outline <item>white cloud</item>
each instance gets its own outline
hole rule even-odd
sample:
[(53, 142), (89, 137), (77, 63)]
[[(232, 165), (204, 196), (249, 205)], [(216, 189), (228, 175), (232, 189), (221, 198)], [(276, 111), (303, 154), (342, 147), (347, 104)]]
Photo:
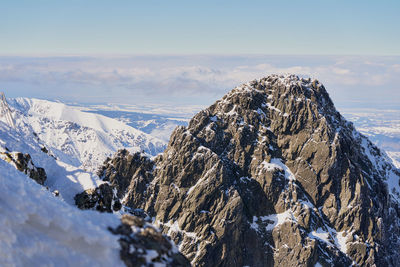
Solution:
[(0, 58), (0, 81), (10, 86), (31, 88), (31, 95), (39, 88), (44, 92), (62, 97), (72, 97), (78, 93), (82, 96), (87, 95), (88, 99), (79, 99), (83, 101), (91, 101), (90, 96), (95, 96), (102, 91), (102, 96), (106, 98), (108, 92), (110, 99), (128, 102), (133, 100), (129, 97), (136, 96), (135, 100), (151, 95), (173, 101), (173, 97), (186, 99), (191, 98), (193, 103), (200, 96), (211, 100), (244, 82), (265, 76), (272, 73), (293, 73), (318, 79), (326, 85), (331, 86), (327, 89), (339, 99), (343, 97), (357, 97), (357, 93), (363, 93), (362, 98), (367, 90), (373, 101), (374, 95), (374, 90), (380, 90), (384, 87), (388, 90), (392, 90), (393, 95), (391, 99), (400, 100), (397, 86), (400, 82), (398, 73), (400, 69), (399, 58), (375, 57), (368, 58), (362, 57), (293, 57), (293, 59), (288, 56), (280, 58), (271, 56), (249, 57), (242, 56), (238, 57), (188, 56), (182, 57), (145, 56), (141, 57), (121, 58), (42, 58), (38, 59), (30, 58)]

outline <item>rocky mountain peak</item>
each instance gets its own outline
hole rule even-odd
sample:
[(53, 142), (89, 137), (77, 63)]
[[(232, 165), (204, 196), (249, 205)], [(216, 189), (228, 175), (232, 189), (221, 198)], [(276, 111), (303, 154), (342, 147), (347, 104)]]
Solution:
[[(273, 75), (247, 83), (234, 89), (213, 105), (197, 114), (190, 122), (187, 129), (203, 146), (208, 148), (218, 155), (226, 157), (239, 167), (239, 172), (242, 177), (251, 177), (250, 168), (260, 168), (262, 162), (269, 162), (274, 157), (286, 161), (297, 160), (296, 165), (301, 161), (307, 161), (303, 164), (310, 165), (310, 160), (317, 160), (315, 156), (329, 150), (328, 156), (333, 152), (331, 144), (338, 141), (341, 136), (352, 136), (354, 129), (336, 110), (323, 85), (316, 80), (304, 79), (294, 75), (281, 76)], [(317, 179), (313, 179), (314, 186), (309, 194), (316, 201), (317, 188), (322, 172)], [(317, 158), (321, 162), (327, 158)], [(173, 134), (171, 140), (175, 140)], [(316, 172), (320, 170), (312, 170)]]
[[(290, 101), (301, 102), (310, 101), (314, 104), (317, 104), (322, 109), (328, 108), (333, 109), (333, 104), (323, 85), (317, 80), (309, 78), (305, 79), (292, 74), (290, 75), (272, 75), (256, 80), (251, 81), (237, 87), (223, 97), (222, 100), (216, 102), (220, 104), (240, 104), (237, 100), (237, 96), (245, 97), (246, 96), (258, 101), (263, 100), (260, 102), (253, 101), (254, 104), (268, 105), (266, 103), (274, 104), (278, 104), (281, 99), (286, 99), (287, 103), (289, 107), (294, 105)], [(267, 98), (263, 99), (258, 96), (260, 93)], [(254, 106), (250, 105), (246, 108), (254, 108)]]
[(316, 80), (306, 79), (293, 75), (271, 75), (259, 80), (254, 80), (237, 87), (231, 91), (209, 108), (204, 110), (223, 115), (247, 117), (249, 113), (256, 111), (261, 112), (266, 110), (270, 110), (276, 115), (287, 117), (292, 113), (305, 108), (314, 110), (318, 112), (319, 117), (315, 117), (314, 119), (325, 117), (333, 123), (341, 119), (323, 85)]
[(105, 181), (110, 181), (121, 198), (121, 203), (132, 209), (141, 209), (178, 244), (180, 251), (196, 266), (312, 266), (318, 263), (324, 266), (348, 266), (354, 264), (369, 266), (395, 266), (400, 263), (398, 252), (400, 248), (399, 171), (387, 161), (386, 156), (337, 112), (324, 86), (316, 80), (300, 78), (294, 75), (272, 75), (237, 87), (211, 106), (195, 115), (187, 127), (176, 128), (164, 153), (151, 162), (138, 155), (119, 153), (106, 163), (102, 171)]

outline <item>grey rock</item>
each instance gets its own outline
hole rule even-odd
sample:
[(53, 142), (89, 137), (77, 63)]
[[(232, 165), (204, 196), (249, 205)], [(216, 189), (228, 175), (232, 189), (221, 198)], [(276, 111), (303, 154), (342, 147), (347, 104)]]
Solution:
[(284, 76), (272, 75), (246, 84), (234, 89), (214, 104), (194, 116), (187, 127), (177, 127), (171, 137), (167, 148), (163, 154), (151, 161), (140, 156), (120, 152), (103, 167), (101, 174), (117, 191), (117, 197), (124, 200), (123, 204), (133, 209), (141, 209), (154, 218), (154, 222), (179, 245), (181, 252), (196, 266), (313, 266), (318, 262), (324, 266), (348, 266), (354, 263), (361, 266), (400, 266), (400, 244), (399, 191), (389, 191), (388, 183), (398, 188), (400, 173), (386, 158), (384, 154), (337, 112), (324, 86), (316, 80), (303, 79), (293, 75)]
[(30, 155), (28, 154), (24, 154), (20, 152), (11, 152), (7, 151), (5, 152), (1, 152), (1, 156), (9, 163), (13, 163), (18, 170), (24, 173), (39, 184), (43, 185), (47, 178), (47, 175), (44, 169), (40, 167), (36, 167), (32, 160)]
[(120, 236), (119, 242), (121, 247), (120, 256), (126, 266), (134, 267), (151, 266), (156, 266), (156, 264), (160, 264), (163, 266), (180, 266), (184, 267), (190, 265), (189, 261), (176, 249), (170, 239), (161, 233), (151, 225), (147, 223), (142, 219), (138, 217), (127, 215), (123, 215), (121, 219), (121, 225), (114, 229), (112, 228), (108, 229), (114, 234)]
[(121, 210), (122, 206), (120, 200), (116, 196), (112, 187), (109, 184), (105, 183), (94, 189), (88, 189), (81, 193), (77, 194), (74, 198), (76, 206), (81, 209), (95, 209), (101, 212), (109, 212)]

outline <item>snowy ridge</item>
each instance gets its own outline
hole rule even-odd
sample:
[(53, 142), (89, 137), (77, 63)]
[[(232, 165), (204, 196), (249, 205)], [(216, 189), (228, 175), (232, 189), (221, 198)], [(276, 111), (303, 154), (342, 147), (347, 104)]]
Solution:
[(96, 187), (103, 183), (94, 173), (107, 157), (113, 155), (119, 148), (126, 148), (132, 152), (145, 151), (150, 155), (154, 155), (162, 151), (164, 147), (163, 142), (116, 120), (101, 115), (83, 112), (59, 103), (34, 99), (19, 98), (8, 100), (16, 126), (12, 127), (9, 123), (0, 121), (0, 152), (20, 152), (30, 155), (35, 165), (45, 169), (47, 177), (44, 185), (51, 189), (59, 191), (60, 197), (70, 204), (74, 206), (74, 196), (82, 191)]
[(79, 168), (64, 162), (56, 159), (48, 153), (44, 153), (41, 149), (45, 146), (37, 137), (32, 134), (33, 130), (29, 125), (26, 125), (22, 128), (14, 129), (7, 124), (0, 122), (0, 152), (6, 152), (6, 151), (27, 153), (31, 156), (32, 160), (36, 166), (44, 168), (47, 174), (47, 179), (44, 185), (49, 187), (52, 191), (57, 189), (60, 193), (60, 197), (68, 203), (72, 205), (74, 204), (73, 197), (84, 190), (95, 187), (103, 183), (96, 175), (86, 172)]
[(127, 125), (120, 121), (97, 114), (83, 112), (78, 109), (59, 103), (44, 100), (20, 98), (9, 101), (10, 105), (14, 110), (17, 128), (22, 128), (29, 125), (49, 150), (53, 152), (56, 157), (65, 162), (76, 167), (80, 167), (90, 171), (95, 171), (98, 167), (109, 156), (119, 149), (125, 148), (132, 152), (143, 151), (149, 155), (153, 156), (163, 151), (165, 147), (165, 142), (142, 132)]

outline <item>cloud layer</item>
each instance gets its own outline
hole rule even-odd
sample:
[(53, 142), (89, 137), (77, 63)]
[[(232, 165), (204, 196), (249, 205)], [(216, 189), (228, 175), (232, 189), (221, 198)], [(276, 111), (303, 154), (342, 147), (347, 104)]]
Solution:
[(272, 73), (289, 73), (316, 78), (323, 82), (336, 103), (340, 105), (348, 105), (352, 103), (400, 104), (400, 57), (378, 57), (288, 56), (133, 56), (128, 57), (0, 57), (0, 82), (9, 96), (23, 96), (45, 98), (57, 98), (61, 100), (93, 103), (98, 102), (116, 102), (130, 104), (160, 102), (179, 105), (188, 104), (208, 105), (237, 85), (247, 81), (265, 76)]

